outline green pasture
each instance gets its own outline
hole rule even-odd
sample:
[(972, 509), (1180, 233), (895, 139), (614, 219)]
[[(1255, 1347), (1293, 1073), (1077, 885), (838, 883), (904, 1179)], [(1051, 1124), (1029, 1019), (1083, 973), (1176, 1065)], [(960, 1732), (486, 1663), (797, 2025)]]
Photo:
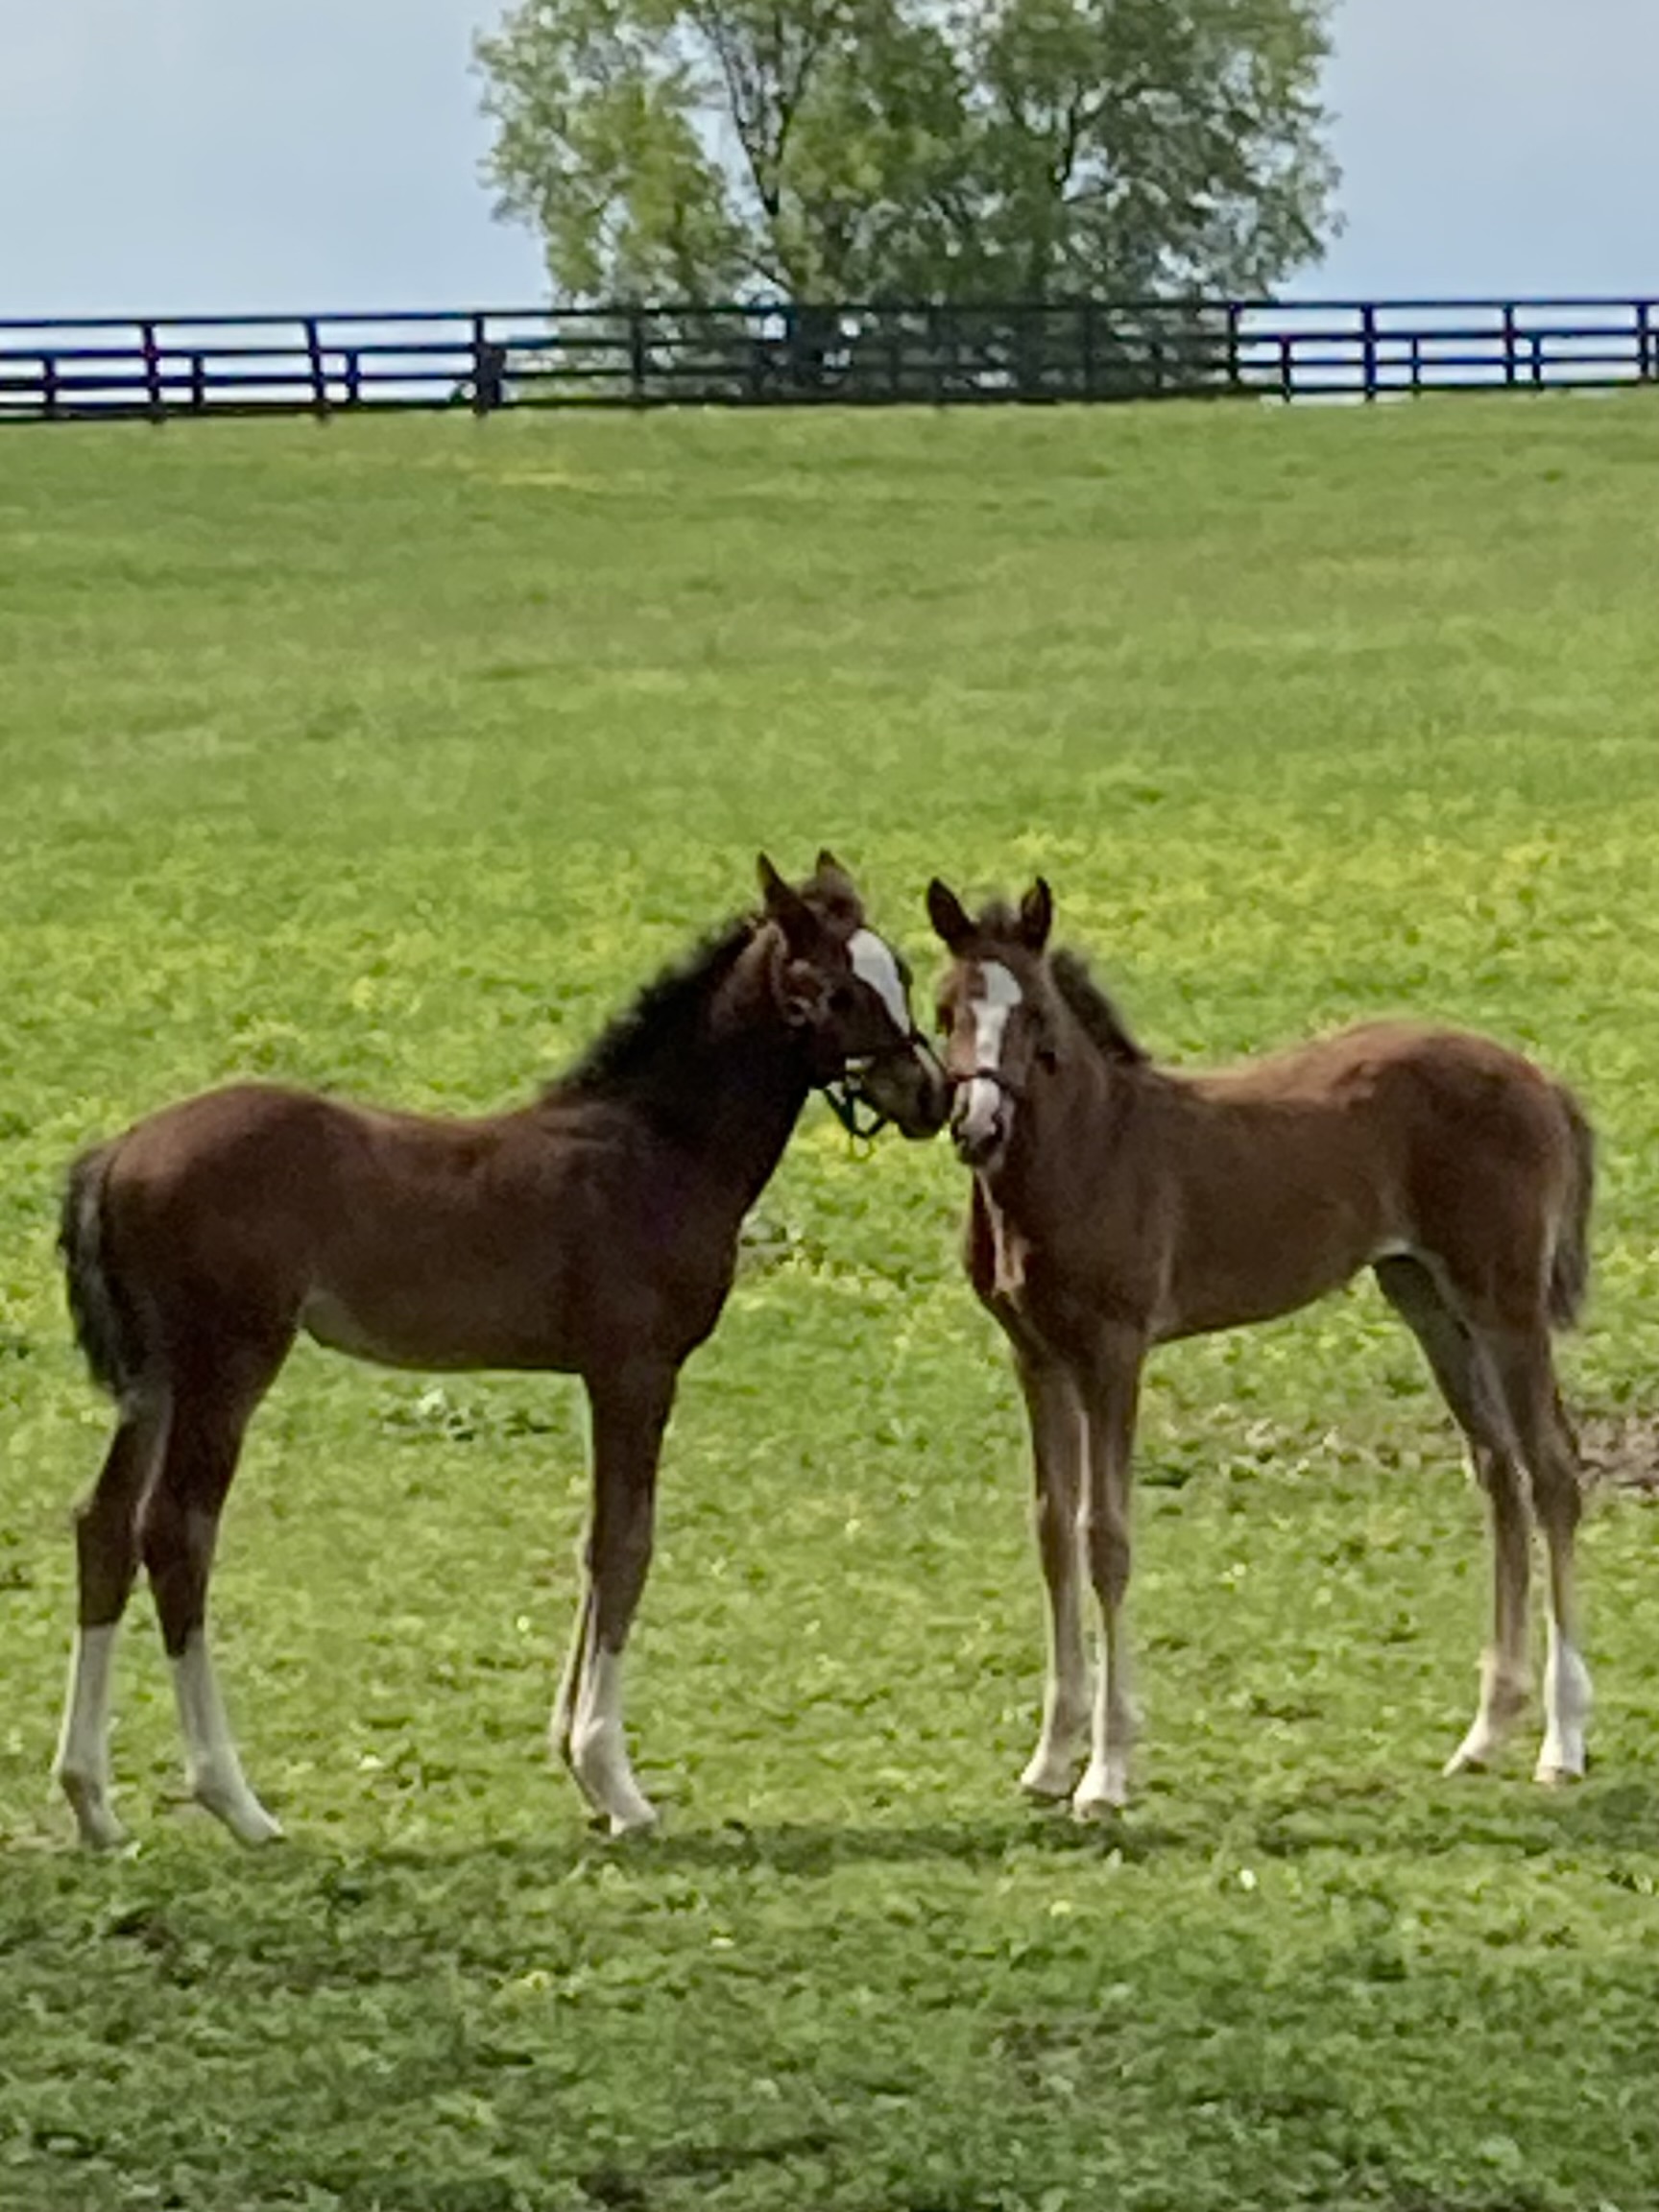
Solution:
[(1532, 1729), (1503, 1774), (1448, 1786), (1437, 1769), (1471, 1717), (1489, 1580), (1480, 1512), (1410, 1346), (1368, 1285), (1286, 1323), (1160, 1356), (1143, 1419), (1134, 1627), (1146, 1723), (1132, 1811), (1098, 1834), (1024, 1808), (1012, 1785), (1036, 1733), (1042, 1633), (1017, 1396), (953, 1257), (966, 1180), (942, 1143), (858, 1159), (816, 1104), (761, 1205), (723, 1328), (687, 1370), (664, 1467), (661, 1544), (628, 1682), (632, 1743), (666, 1834), (619, 1848), (592, 1836), (541, 1738), (570, 1609), (585, 1484), (579, 1390), (562, 1378), (396, 1376), (301, 1348), (259, 1419), (226, 1522), (215, 1638), (249, 1771), (292, 1839), (253, 1857), (180, 1799), (171, 1694), (146, 1602), (124, 1647), (115, 1760), (133, 1852), (85, 1861), (46, 1784), (72, 1615), (69, 1504), (95, 1472), (108, 1423), (69, 1345), (52, 1246), (60, 1174), (77, 1146), (184, 1091), (253, 1073), (439, 1111), (507, 1103), (558, 1066), (660, 965), (750, 897), (757, 849), (797, 874), (830, 842), (927, 974), (922, 887), (936, 870), (969, 895), (1050, 877), (1063, 938), (1087, 948), (1155, 1050), (1194, 1064), (1403, 1007), (1491, 1029), (1572, 1080), (1603, 1136), (1593, 1310), (1563, 1357), (1570, 1397), (1623, 1477), (1652, 1474), (1659, 1357), (1659, 410), (1645, 395), (1295, 410), (1237, 406), (1008, 414), (500, 419), (19, 430), (0, 437), (0, 2196), (5, 2212), (1562, 2212), (1659, 2205), (1659, 1491), (1600, 1478), (1582, 1536), (1597, 1766), (1575, 1792), (1531, 1788)]

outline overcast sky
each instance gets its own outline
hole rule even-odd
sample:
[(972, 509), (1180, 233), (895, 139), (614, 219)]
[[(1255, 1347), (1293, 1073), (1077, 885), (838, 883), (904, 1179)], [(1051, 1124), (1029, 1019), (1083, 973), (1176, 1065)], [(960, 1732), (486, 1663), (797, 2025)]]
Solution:
[[(529, 233), (494, 223), (477, 171), (487, 138), (469, 64), (470, 33), (501, 12), (489, 0), (0, 0), (0, 316), (537, 303), (544, 288)], [(1659, 296), (1659, 204), (1652, 149), (1659, 140), (1659, 0), (1338, 0), (1330, 91), (1347, 226), (1324, 263), (1292, 287), (1307, 296), (1358, 297), (1590, 293)]]

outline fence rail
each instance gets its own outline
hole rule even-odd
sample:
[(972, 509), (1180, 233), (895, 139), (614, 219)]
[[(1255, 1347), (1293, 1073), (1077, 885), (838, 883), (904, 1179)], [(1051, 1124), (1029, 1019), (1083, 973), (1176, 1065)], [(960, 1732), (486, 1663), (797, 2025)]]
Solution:
[(1448, 301), (1104, 301), (958, 306), (760, 304), (145, 319), (0, 320), (0, 421), (300, 413), (466, 406), (481, 414), (515, 405), (611, 406), (1054, 402), (1157, 397), (1270, 397), (1289, 400), (1376, 398), (1432, 390), (1596, 388), (1659, 380), (1659, 301), (1601, 299)]

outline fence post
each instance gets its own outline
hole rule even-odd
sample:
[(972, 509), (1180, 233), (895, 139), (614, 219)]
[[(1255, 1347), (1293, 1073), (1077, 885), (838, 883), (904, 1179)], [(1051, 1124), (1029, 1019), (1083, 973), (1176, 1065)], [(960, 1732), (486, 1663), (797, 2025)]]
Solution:
[(1543, 388), (1546, 382), (1544, 350), (1545, 333), (1541, 331), (1534, 331), (1528, 334), (1531, 352), (1531, 380), (1534, 388)]
[(487, 335), (485, 315), (478, 313), (471, 318), (472, 383), (472, 412), (480, 418), (503, 405), (506, 358), (505, 349), (490, 341)]
[(153, 424), (160, 424), (165, 419), (165, 402), (159, 369), (159, 356), (154, 322), (140, 324), (141, 349), (144, 363), (149, 419)]
[(319, 421), (325, 420), (330, 411), (317, 319), (308, 317), (303, 325), (309, 364), (313, 414)]
[(1378, 390), (1378, 350), (1377, 313), (1375, 303), (1367, 301), (1361, 309), (1362, 351), (1362, 381), (1364, 401), (1369, 402), (1376, 400)]
[(1655, 335), (1651, 323), (1652, 301), (1643, 301), (1635, 303), (1637, 330), (1637, 357), (1639, 381), (1648, 381), (1653, 379), (1655, 373)]
[(207, 411), (208, 401), (207, 380), (204, 354), (200, 350), (194, 350), (190, 356), (190, 388), (192, 412), (199, 414)]
[(56, 420), (60, 413), (60, 381), (58, 364), (55, 356), (48, 354), (40, 356), (42, 403), (45, 420)]
[(628, 345), (631, 403), (640, 408), (646, 403), (649, 367), (649, 353), (644, 311), (637, 305), (633, 305), (629, 312)]
[(1293, 337), (1288, 331), (1281, 333), (1279, 340), (1280, 391), (1283, 400), (1288, 404), (1294, 397), (1294, 386)]
[(346, 403), (351, 408), (361, 405), (361, 363), (359, 348), (353, 347), (347, 349), (344, 356)]
[(1241, 307), (1238, 301), (1229, 301), (1226, 306), (1226, 372), (1229, 387), (1236, 393), (1242, 389), (1241, 339)]
[(1515, 306), (1508, 302), (1503, 308), (1503, 325), (1504, 359), (1504, 381), (1507, 387), (1516, 384), (1518, 373), (1518, 336)]

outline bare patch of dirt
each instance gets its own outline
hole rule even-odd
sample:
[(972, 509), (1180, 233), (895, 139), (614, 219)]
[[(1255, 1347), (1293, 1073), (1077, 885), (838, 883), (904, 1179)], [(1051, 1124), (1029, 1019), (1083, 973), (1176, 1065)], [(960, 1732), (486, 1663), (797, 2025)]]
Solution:
[(1659, 1495), (1659, 1414), (1589, 1414), (1575, 1422), (1587, 1479)]

